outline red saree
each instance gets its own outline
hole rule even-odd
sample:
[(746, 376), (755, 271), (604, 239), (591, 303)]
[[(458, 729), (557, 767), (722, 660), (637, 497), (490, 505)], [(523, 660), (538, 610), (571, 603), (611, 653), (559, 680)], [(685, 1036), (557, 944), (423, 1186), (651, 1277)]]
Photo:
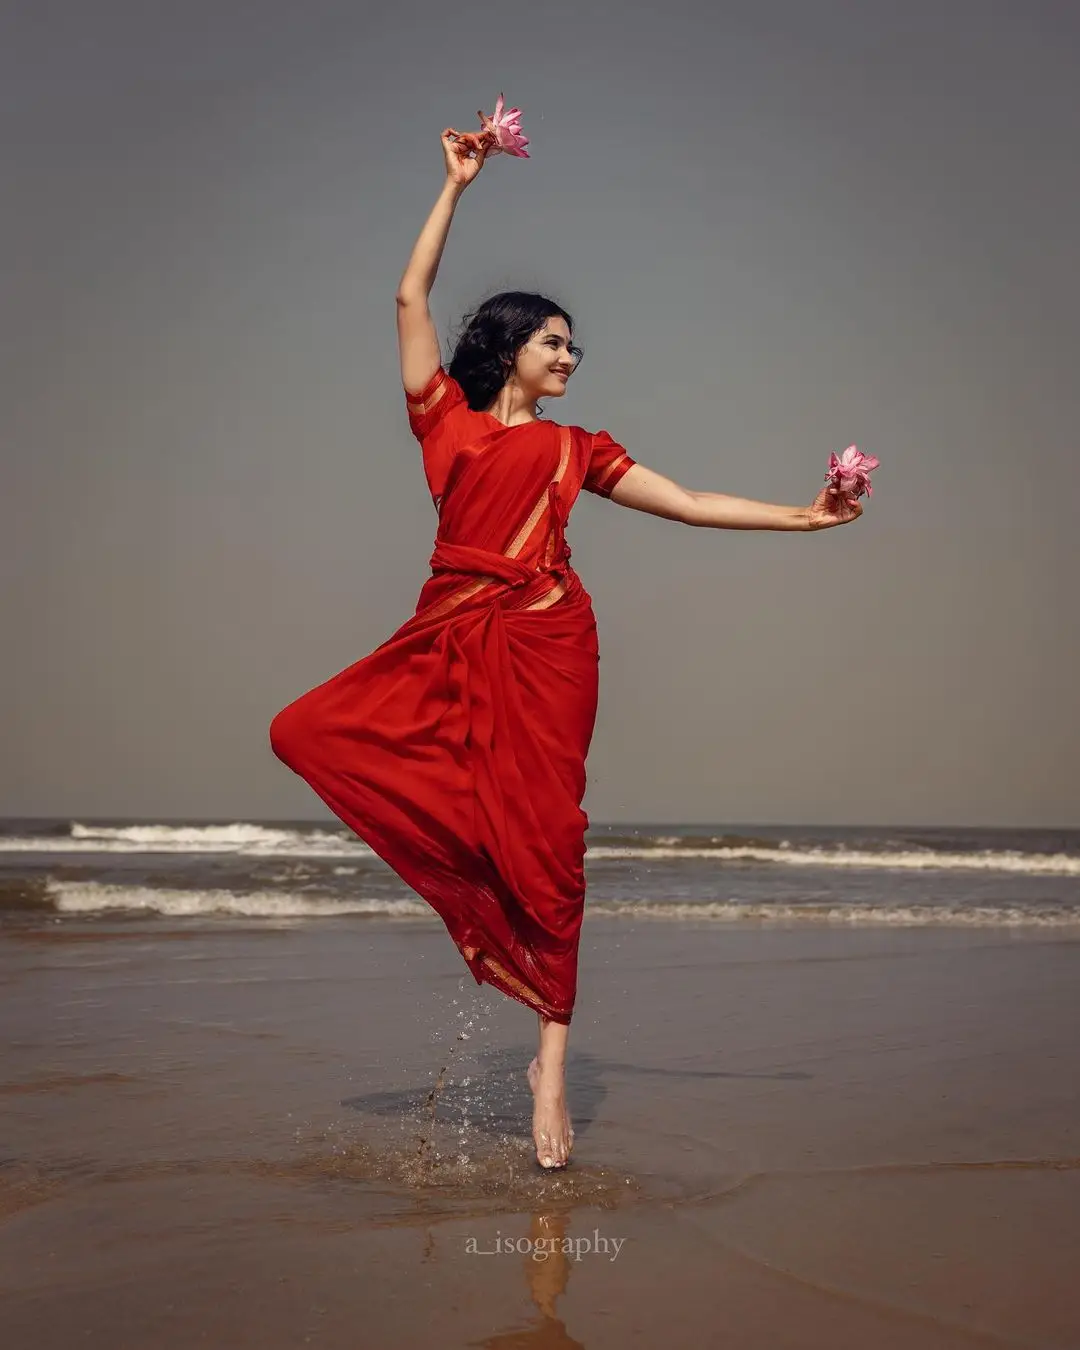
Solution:
[(609, 435), (542, 421), (507, 428), (490, 414), (469, 410), (462, 388), (441, 368), (421, 392), (406, 395), (410, 427), (422, 445), (425, 473), (439, 516), (431, 578), (423, 585), (414, 616), (375, 651), (286, 707), (272, 722), (270, 733), (274, 753), (306, 781), (334, 812), (439, 914), (474, 976), (559, 1023), (570, 1023), (576, 992), (578, 945), (584, 905), (585, 762), (595, 721), (598, 678), (596, 626), (590, 598), (570, 564), (563, 529), (581, 488), (606, 496), (634, 462)]

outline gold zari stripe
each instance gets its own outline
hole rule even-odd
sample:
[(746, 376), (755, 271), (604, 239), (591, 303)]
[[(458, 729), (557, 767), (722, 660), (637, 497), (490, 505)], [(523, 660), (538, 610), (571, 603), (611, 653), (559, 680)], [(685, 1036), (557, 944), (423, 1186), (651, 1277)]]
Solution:
[[(509, 972), (491, 957), (485, 953), (480, 955), (481, 963), (489, 968), (501, 980), (520, 995), (524, 996), (532, 1005), (539, 1005), (539, 1010), (547, 1014), (554, 1010), (531, 989)], [(470, 946), (460, 948), (467, 961), (473, 961), (479, 953), (479, 949)]]
[(526, 611), (544, 609), (553, 605), (566, 594), (567, 587), (565, 582), (560, 581), (538, 601), (526, 607)]
[(596, 485), (599, 489), (604, 487), (614, 472), (629, 456), (624, 452), (615, 459), (607, 468), (601, 477), (597, 481)]
[[(508, 549), (506, 555), (512, 558), (518, 555), (539, 521), (548, 503), (547, 489), (538, 501), (525, 524)], [(561, 447), (560, 461), (552, 481), (556, 484), (560, 483), (569, 460), (571, 440), (570, 428), (562, 426), (560, 439)]]
[(424, 611), (420, 617), (426, 620), (436, 618), (459, 605), (482, 589), (496, 578), (480, 577), (467, 584), (460, 590), (452, 593), (434, 607)]
[(431, 411), (445, 395), (448, 387), (448, 380), (444, 377), (430, 396), (425, 400), (412, 396), (406, 391), (406, 399), (407, 409), (415, 415), (422, 415)]

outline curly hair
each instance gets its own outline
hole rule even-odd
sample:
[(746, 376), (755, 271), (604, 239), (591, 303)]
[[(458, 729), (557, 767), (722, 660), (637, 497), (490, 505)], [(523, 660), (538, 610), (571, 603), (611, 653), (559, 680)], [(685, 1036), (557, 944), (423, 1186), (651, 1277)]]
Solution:
[[(561, 316), (573, 333), (573, 321), (569, 313), (554, 301), (537, 293), (518, 291), (507, 291), (492, 295), (464, 318), (447, 373), (463, 387), (469, 408), (475, 411), (487, 410), (511, 374), (520, 348), (552, 317)], [(541, 415), (541, 408), (536, 406), (537, 417)]]

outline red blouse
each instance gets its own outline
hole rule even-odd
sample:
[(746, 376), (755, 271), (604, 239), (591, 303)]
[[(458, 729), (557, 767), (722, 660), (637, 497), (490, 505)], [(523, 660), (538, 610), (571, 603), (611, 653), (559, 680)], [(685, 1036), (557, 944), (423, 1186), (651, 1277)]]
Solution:
[[(508, 427), (490, 414), (470, 409), (462, 387), (441, 366), (419, 393), (405, 393), (410, 427), (422, 447), (425, 472), (433, 500), (438, 508), (450, 484), (458, 478), (457, 465), (458, 458), (479, 455), (506, 433), (533, 432), (561, 426), (546, 419)], [(581, 489), (607, 498), (619, 480), (637, 462), (604, 430), (593, 433), (577, 426), (571, 427), (571, 461), (559, 485), (559, 494), (567, 512)]]

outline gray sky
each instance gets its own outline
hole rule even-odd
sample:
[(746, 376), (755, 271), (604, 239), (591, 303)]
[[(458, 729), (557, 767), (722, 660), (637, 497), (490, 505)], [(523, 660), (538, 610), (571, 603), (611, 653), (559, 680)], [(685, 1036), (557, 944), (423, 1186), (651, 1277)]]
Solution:
[(797, 504), (813, 499), (831, 452), (854, 442), (883, 461), (862, 521), (815, 535), (688, 529), (582, 494), (568, 530), (576, 567), (595, 600), (601, 643), (601, 703), (585, 805), (594, 820), (1080, 825), (1078, 456), (1080, 12), (1074, 5), (992, 0), (754, 0), (750, 3), (353, 4), (281, 0), (10, 0), (0, 8), (2, 520), (0, 813), (226, 817), (322, 816), (315, 794), (271, 756), (265, 729), (277, 709), (370, 651), (412, 614), (437, 525), (400, 398), (393, 291), (442, 180), (441, 127), (474, 128), (501, 88), (522, 109), (532, 160), (493, 159), (461, 201), (431, 302), (442, 336), (484, 295), (510, 286), (545, 290), (571, 311), (586, 360), (552, 418), (610, 432), (640, 461), (692, 487)]

